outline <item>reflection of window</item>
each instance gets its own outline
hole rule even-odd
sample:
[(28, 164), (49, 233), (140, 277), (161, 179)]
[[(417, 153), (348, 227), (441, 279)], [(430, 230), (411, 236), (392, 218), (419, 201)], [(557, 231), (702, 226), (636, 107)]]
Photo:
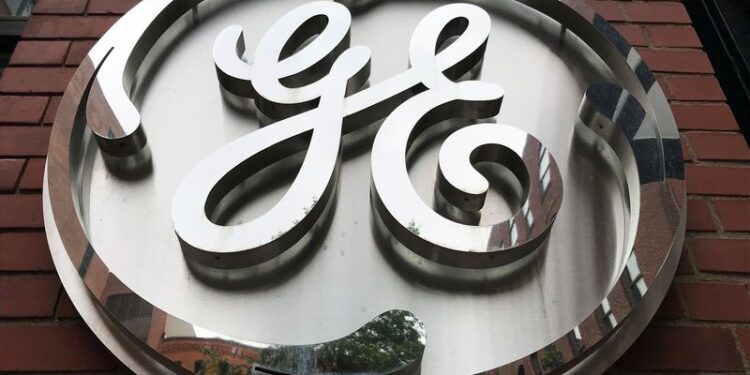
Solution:
[(221, 375), (228, 375), (229, 373), (229, 364), (225, 361), (220, 361), (219, 366), (218, 374)]
[(637, 297), (641, 297), (645, 294), (647, 290), (647, 286), (638, 266), (637, 259), (634, 253), (629, 259), (626, 265), (626, 269), (632, 283), (631, 288), (633, 292)]
[(542, 369), (538, 358), (537, 352), (535, 352), (530, 355), (530, 360), (534, 374), (540, 374), (542, 373)]
[(200, 374), (205, 370), (205, 364), (203, 360), (196, 360), (194, 364), (194, 372)]
[(539, 175), (542, 187), (542, 193), (544, 193), (548, 190), (550, 183), (550, 168), (549, 153), (546, 148), (541, 147), (540, 150), (540, 159), (539, 166), (540, 164)]
[(607, 298), (605, 298), (601, 305), (602, 311), (604, 315), (603, 320), (608, 326), (610, 328), (614, 328), (617, 324), (617, 322), (610, 305)]
[(582, 336), (579, 328), (576, 325), (572, 331), (568, 332), (567, 337), (569, 343), (575, 357), (583, 351), (583, 347)]
[(11, 55), (15, 47), (19, 40), (29, 15), (36, 0), (0, 0), (0, 74), (8, 63)]
[(515, 223), (515, 219), (511, 219), (510, 228), (510, 241), (511, 245), (513, 245), (517, 243), (518, 238), (518, 234), (517, 227)]
[(528, 230), (530, 232), (533, 226), (534, 222), (534, 217), (532, 212), (530, 208), (528, 200), (524, 203), (523, 209), (525, 221), (526, 221)]
[(150, 325), (153, 306), (138, 296), (132, 293), (124, 293), (122, 294), (115, 294), (108, 297), (105, 304), (106, 308), (136, 336), (144, 340), (147, 338)]

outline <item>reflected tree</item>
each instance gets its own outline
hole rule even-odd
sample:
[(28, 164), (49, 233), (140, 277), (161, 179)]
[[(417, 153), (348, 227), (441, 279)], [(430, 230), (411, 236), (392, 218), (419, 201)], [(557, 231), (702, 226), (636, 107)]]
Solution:
[(268, 347), (262, 351), (259, 365), (275, 371), (291, 373), (376, 373), (397, 373), (414, 371), (419, 367), (425, 344), (424, 328), (422, 322), (414, 315), (406, 311), (392, 310), (377, 317), (350, 335), (335, 341), (305, 346)]

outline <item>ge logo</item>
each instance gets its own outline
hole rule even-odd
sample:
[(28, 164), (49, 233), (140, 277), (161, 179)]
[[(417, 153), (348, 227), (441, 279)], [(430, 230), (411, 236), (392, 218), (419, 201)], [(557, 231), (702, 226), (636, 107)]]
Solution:
[(46, 233), (64, 286), (87, 322), (117, 356), (137, 372), (180, 371), (265, 374), (362, 373), (561, 373), (569, 370), (591, 373), (606, 369), (641, 332), (666, 293), (679, 259), (685, 221), (685, 194), (679, 136), (663, 92), (635, 49), (581, 0), (498, 1), (434, 6), (427, 2), (317, 1), (293, 8), (283, 1), (142, 1), (107, 32), (86, 57), (63, 97), (51, 136), (44, 195)]
[[(345, 5), (329, 2), (313, 2), (296, 8), (275, 23), (261, 39), (249, 65), (240, 59), (244, 51), (244, 37), (240, 26), (227, 27), (217, 38), (213, 49), (216, 68), (222, 88), (231, 95), (253, 99), (259, 112), (276, 121), (231, 143), (205, 158), (184, 178), (173, 199), (172, 219), (184, 253), (193, 269), (210, 276), (212, 269), (245, 269), (268, 262), (302, 243), (335, 199), (341, 159), (341, 136), (385, 117), (372, 147), (371, 171), (372, 175), (371, 203), (380, 227), (393, 247), (408, 249), (428, 262), (452, 268), (457, 272), (486, 277), (481, 271), (501, 268), (533, 254), (550, 230), (562, 200), (562, 180), (553, 156), (537, 139), (517, 128), (487, 122), (465, 126), (451, 135), (441, 148), (435, 188), (437, 207), (429, 207), (418, 195), (409, 181), (406, 158), (419, 134), (442, 121), (455, 118), (474, 119), (492, 118), (499, 113), (504, 93), (499, 85), (477, 80), (490, 30), (490, 16), (478, 6), (463, 4), (444, 5), (427, 15), (414, 30), (409, 49), (409, 69), (379, 84), (365, 88), (370, 69), (370, 51), (364, 46), (349, 47), (351, 15)], [(306, 156), (294, 182), (282, 199), (262, 216), (243, 224), (227, 226), (211, 221), (218, 204), (238, 184), (264, 168), (306, 148)], [(523, 186), (523, 206), (508, 219), (493, 225), (477, 225), (490, 182), (472, 166), (481, 162), (493, 162), (505, 165)], [(529, 222), (529, 211), (534, 209), (535, 222)]]

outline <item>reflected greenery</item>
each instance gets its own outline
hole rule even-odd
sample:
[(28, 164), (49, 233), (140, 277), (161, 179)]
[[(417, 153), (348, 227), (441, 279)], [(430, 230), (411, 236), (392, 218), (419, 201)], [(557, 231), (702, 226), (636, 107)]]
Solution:
[(251, 373), (252, 360), (246, 358), (247, 364), (236, 364), (228, 363), (225, 358), (210, 348), (205, 347), (201, 348), (201, 352), (204, 356), (203, 364), (200, 368), (196, 368), (195, 371), (198, 375), (210, 374), (225, 375), (243, 375)]
[(544, 355), (541, 360), (541, 364), (544, 369), (548, 371), (553, 370), (561, 366), (565, 362), (563, 356), (562, 352), (560, 352), (554, 344), (552, 344), (544, 348)]
[(335, 341), (313, 345), (301, 346), (269, 347), (262, 351), (259, 366), (270, 370), (295, 374), (356, 373), (375, 373), (404, 374), (413, 373), (419, 369), (425, 344), (424, 328), (422, 322), (414, 315), (404, 310), (392, 310), (380, 315), (350, 335)]

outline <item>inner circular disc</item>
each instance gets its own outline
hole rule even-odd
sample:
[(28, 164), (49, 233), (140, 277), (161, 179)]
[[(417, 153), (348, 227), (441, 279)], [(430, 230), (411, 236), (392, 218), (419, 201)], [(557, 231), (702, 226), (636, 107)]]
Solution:
[[(140, 109), (153, 156), (153, 173), (139, 181), (123, 181), (109, 174), (95, 146), (89, 146), (89, 201), (83, 211), (93, 245), (119, 279), (148, 301), (178, 317), (220, 333), (247, 340), (284, 344), (307, 344), (330, 340), (349, 334), (379, 314), (390, 309), (410, 310), (423, 320), (428, 338), (421, 369), (427, 374), (471, 373), (496, 367), (537, 350), (571, 330), (602, 301), (625, 257), (622, 247), (625, 209), (617, 180), (604, 161), (578, 152), (573, 142), (577, 111), (584, 90), (591, 82), (614, 79), (609, 69), (585, 44), (554, 21), (513, 1), (480, 4), (492, 15), (492, 29), (480, 78), (503, 86), (506, 94), (497, 122), (517, 127), (540, 139), (556, 159), (564, 182), (564, 199), (545, 251), (525, 270), (492, 286), (454, 290), (425, 285), (408, 273), (394, 267), (375, 244), (371, 228), (370, 183), (370, 141), (354, 144), (347, 135), (336, 207), (330, 231), (299, 267), (270, 283), (237, 290), (223, 290), (201, 283), (187, 268), (169, 217), (173, 194), (186, 173), (210, 152), (260, 127), (254, 116), (233, 110), (222, 100), (211, 53), (214, 39), (224, 27), (237, 23), (244, 28), (249, 60), (260, 37), (277, 19), (303, 1), (243, 1), (200, 23), (166, 53), (162, 64), (141, 84)], [(373, 50), (371, 83), (379, 82), (407, 68), (409, 37), (422, 18), (441, 3), (416, 2), (388, 2), (353, 17), (352, 45), (365, 45)], [(440, 141), (429, 143), (411, 164), (410, 174), (421, 197), (431, 204)], [(284, 194), (288, 185), (281, 184), (261, 193), (226, 219), (233, 224), (262, 214)], [(505, 216), (508, 208), (500, 195), (488, 197), (485, 215)], [(166, 336), (201, 335), (190, 327), (168, 323)]]

